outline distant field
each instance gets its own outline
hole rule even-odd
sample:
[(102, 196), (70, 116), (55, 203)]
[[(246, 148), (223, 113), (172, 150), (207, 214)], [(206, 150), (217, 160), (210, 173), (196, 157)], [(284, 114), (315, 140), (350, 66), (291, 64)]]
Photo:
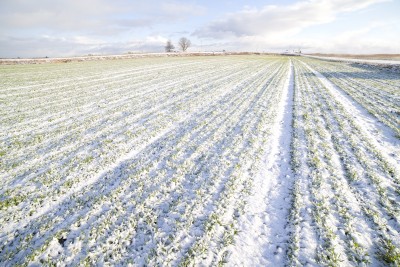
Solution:
[(360, 54), (326, 54), (316, 53), (310, 55), (325, 57), (329, 57), (348, 58), (357, 59), (376, 60), (400, 60), (400, 54), (368, 54), (364, 55)]
[(27, 65), (0, 65), (0, 266), (29, 265), (46, 265), (177, 266), (208, 265), (249, 266), (315, 265), (324, 266), (400, 266), (400, 78), (398, 74), (383, 70), (301, 57), (253, 55), (147, 58)]
[[(30, 64), (37, 64), (60, 63), (80, 62), (93, 61), (116, 60), (136, 59), (145, 58), (159, 58), (178, 57), (215, 56), (242, 55), (260, 55), (261, 53), (245, 52), (173, 52), (171, 53), (132, 53), (116, 55), (91, 55), (71, 57), (59, 58), (45, 57), (47, 58), (0, 58), (0, 65)], [(270, 56), (275, 54), (263, 53), (261, 54)]]

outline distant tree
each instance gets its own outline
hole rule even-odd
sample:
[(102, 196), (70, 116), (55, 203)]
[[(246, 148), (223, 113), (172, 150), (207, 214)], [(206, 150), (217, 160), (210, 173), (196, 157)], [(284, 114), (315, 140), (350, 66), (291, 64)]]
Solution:
[(184, 52), (188, 49), (187, 48), (191, 46), (191, 41), (185, 37), (182, 37), (179, 41), (179, 45), (183, 52)]
[(169, 40), (168, 40), (165, 47), (165, 52), (172, 52), (175, 48), (171, 41)]

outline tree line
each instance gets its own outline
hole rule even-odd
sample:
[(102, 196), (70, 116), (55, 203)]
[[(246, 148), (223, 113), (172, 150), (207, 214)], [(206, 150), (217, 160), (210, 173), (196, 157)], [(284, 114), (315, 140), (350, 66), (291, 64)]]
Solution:
[[(185, 37), (181, 37), (178, 43), (179, 48), (184, 52), (191, 46), (191, 41)], [(168, 40), (165, 46), (165, 52), (173, 52), (175, 48), (171, 40)]]

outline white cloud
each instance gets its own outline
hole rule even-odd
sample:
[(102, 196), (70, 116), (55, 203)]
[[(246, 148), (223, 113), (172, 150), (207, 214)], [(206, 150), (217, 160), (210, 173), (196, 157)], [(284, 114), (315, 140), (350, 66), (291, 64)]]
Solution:
[(224, 49), (229, 50), (244, 51), (273, 52), (282, 52), (287, 49), (292, 50), (300, 49), (304, 52), (309, 53), (319, 52), (324, 53), (357, 53), (361, 54), (380, 53), (400, 53), (400, 37), (397, 35), (381, 39), (374, 36), (373, 32), (382, 32), (391, 27), (395, 27), (394, 22), (378, 21), (374, 21), (359, 29), (344, 31), (337, 35), (332, 35), (326, 38), (299, 37), (298, 35), (284, 38), (266, 38), (262, 36), (245, 36), (226, 42), (221, 43), (221, 45), (215, 45), (216, 49), (220, 50)]
[(205, 8), (199, 5), (174, 1), (160, 1), (149, 0), (135, 3), (135, 1), (123, 0), (105, 1), (107, 0), (74, 0), (62, 1), (40, 0), (35, 1), (17, 0), (2, 0), (0, 3), (0, 25), (2, 25), (1, 31), (10, 33), (14, 30), (38, 30), (56, 33), (61, 31), (66, 32), (82, 33), (94, 35), (114, 35), (122, 31), (129, 31), (131, 28), (148, 27), (168, 22), (178, 21), (192, 16), (196, 16), (204, 14)]
[(104, 27), (108, 21), (106, 17), (116, 11), (116, 8), (104, 0), (66, 1), (51, 1), (47, 0), (31, 1), (15, 0), (11, 1), (5, 0), (0, 3), (0, 23), (9, 30), (16, 29), (48, 29), (62, 31), (70, 30), (79, 31), (83, 29), (94, 29)]
[(376, 3), (386, 1), (384, 0), (312, 0), (310, 1), (303, 1), (284, 6), (268, 5), (260, 9), (251, 9), (247, 7), (240, 12), (229, 14), (225, 18), (215, 21), (204, 27), (195, 31), (193, 34), (199, 37), (207, 37), (216, 39), (220, 39), (236, 37), (261, 36), (268, 37), (281, 37), (295, 34), (310, 26), (322, 24), (334, 21), (337, 15), (344, 12), (349, 12), (361, 9)]
[(162, 36), (158, 35), (156, 36), (150, 36), (146, 37), (146, 42), (150, 44), (150, 43), (155, 44), (164, 44), (166, 43), (168, 39)]
[(19, 57), (53, 57), (76, 56), (90, 54), (121, 54), (129, 52), (163, 52), (167, 38), (160, 36), (148, 36), (142, 39), (132, 39), (128, 41), (105, 42), (100, 39), (92, 38), (85, 36), (57, 37), (42, 35), (42, 36), (33, 38), (9, 37), (0, 38), (0, 51), (8, 51), (8, 55), (0, 54), (0, 57), (10, 57), (14, 58)]
[[(334, 22), (344, 14), (356, 11), (386, 0), (291, 0), (298, 1), (291, 4), (269, 5), (259, 8), (245, 5), (241, 11), (228, 14), (222, 9), (206, 13), (213, 8), (213, 3), (202, 3), (198, 1), (168, 0), (164, 1), (156, 0), (137, 1), (129, 0), (62, 0), (58, 1), (50, 0), (0, 0), (0, 57), (66, 56), (99, 53), (124, 53), (128, 51), (142, 51), (151, 52), (162, 51), (167, 38), (171, 38), (173, 42), (181, 36), (191, 36), (193, 45), (192, 50), (267, 51), (280, 51), (292, 48), (302, 48), (317, 52), (330, 49), (334, 52), (339, 50), (368, 51), (400, 52), (395, 48), (399, 46), (399, 19), (391, 17), (395, 22), (391, 27), (370, 25), (360, 29), (350, 24), (349, 31), (328, 37), (324, 34), (313, 34), (311, 26), (329, 23), (334, 27)], [(210, 15), (219, 15), (221, 19), (209, 22)], [(189, 31), (198, 27), (193, 33)]]
[[(183, 2), (176, 0), (159, 1), (155, 0), (138, 1), (126, 0), (62, 0), (58, 1), (48, 0), (0, 0), (0, 57), (12, 57), (59, 56), (67, 56), (94, 53), (123, 53), (129, 51), (162, 51), (166, 38), (160, 37), (167, 34), (156, 29), (160, 26), (169, 25), (204, 14), (205, 8), (192, 2)], [(140, 36), (140, 40), (134, 40)]]
[(159, 11), (157, 11), (165, 16), (169, 16), (169, 18), (183, 18), (187, 17), (194, 16), (204, 15), (206, 11), (206, 8), (202, 6), (194, 4), (178, 2), (169, 2), (163, 1), (159, 6)]

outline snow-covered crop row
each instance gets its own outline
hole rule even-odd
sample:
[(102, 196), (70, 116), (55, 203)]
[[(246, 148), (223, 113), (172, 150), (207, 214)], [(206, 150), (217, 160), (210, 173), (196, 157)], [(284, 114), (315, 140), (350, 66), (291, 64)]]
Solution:
[(239, 56), (158, 58), (80, 62), (64, 64), (16, 65), (0, 66), (0, 266), (28, 265), (87, 266), (213, 266), (226, 264), (230, 266), (369, 266), (400, 265), (400, 201), (399, 78), (390, 72), (300, 57), (256, 56)]
[[(238, 57), (233, 59), (172, 60), (167, 64), (156, 64), (137, 67), (127, 60), (123, 68), (106, 68), (102, 76), (90, 75), (85, 79), (65, 77), (63, 82), (43, 79), (43, 84), (32, 83), (19, 89), (5, 87), (1, 142), (2, 152), (2, 178), (0, 222), (2, 226), (0, 258), (12, 264), (34, 262), (46, 263), (59, 262), (66, 264), (109, 262), (115, 264), (145, 264), (168, 263), (175, 264), (202, 261), (216, 263), (223, 260), (225, 248), (232, 242), (236, 232), (235, 221), (243, 206), (252, 175), (256, 173), (278, 98), (282, 92), (288, 68), (288, 59), (251, 59)], [(5, 78), (16, 79), (15, 74)]]
[(368, 111), (385, 124), (393, 129), (400, 138), (400, 98), (399, 73), (385, 72), (378, 69), (362, 68), (341, 63), (324, 61), (312, 59), (306, 59), (305, 61), (331, 81), (337, 86), (346, 92)]
[(380, 151), (363, 132), (360, 126), (346, 108), (326, 86), (314, 71), (304, 62), (295, 60), (295, 86), (292, 152), (292, 167), (296, 176), (289, 219), (292, 228), (288, 254), (290, 265), (307, 264), (307, 263), (330, 266), (370, 264), (374, 265), (386, 264), (399, 255), (395, 248), (400, 246), (400, 177), (397, 165), (391, 163), (384, 152)]

